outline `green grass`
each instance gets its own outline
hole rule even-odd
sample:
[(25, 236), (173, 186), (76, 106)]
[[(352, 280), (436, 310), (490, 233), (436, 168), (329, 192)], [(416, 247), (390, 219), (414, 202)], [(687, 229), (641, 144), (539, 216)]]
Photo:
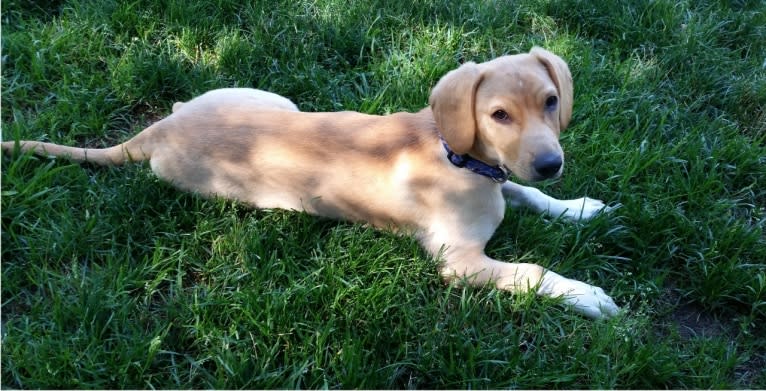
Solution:
[(487, 250), (490, 255), (511, 261), (532, 261), (605, 288), (626, 311), (609, 321), (588, 321), (552, 300), (442, 284), (435, 263), (413, 239), (297, 213), (250, 209), (235, 203), (184, 194), (157, 180), (146, 165), (105, 168), (29, 156), (2, 157), (2, 387), (16, 388), (766, 388), (766, 208), (766, 6), (759, 0), (590, 2), (578, 0), (465, 1), (234, 1), (230, 0), (38, 1), (2, 1), (2, 139), (43, 139), (65, 144), (100, 146), (123, 140), (169, 112), (172, 104), (217, 87), (245, 86), (267, 89), (291, 98), (304, 110), (352, 110), (379, 113), (421, 109), (437, 79), (462, 61), (480, 61), (540, 44), (568, 60), (576, 85), (574, 119), (561, 139), (568, 158), (564, 178), (540, 187), (560, 199), (587, 195), (623, 205), (610, 215), (577, 225), (511, 209)]

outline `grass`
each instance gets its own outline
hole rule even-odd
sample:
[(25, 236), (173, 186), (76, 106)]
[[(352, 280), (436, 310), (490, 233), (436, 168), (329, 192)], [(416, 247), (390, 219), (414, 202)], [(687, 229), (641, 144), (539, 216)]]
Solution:
[(23, 155), (2, 157), (2, 387), (14, 388), (766, 388), (766, 234), (766, 7), (758, 0), (589, 2), (584, 0), (451, 2), (446, 0), (386, 1), (115, 1), (65, 0), (48, 2), (12, 0), (2, 2), (2, 139), (42, 139), (67, 144), (99, 146), (123, 140), (169, 112), (172, 104), (217, 87), (245, 86), (267, 89), (291, 98), (304, 110), (352, 110), (379, 113), (422, 109), (436, 80), (463, 60), (481, 61), (541, 44), (569, 61), (576, 87), (574, 119), (562, 139), (568, 162), (563, 179), (540, 186), (560, 199), (587, 195), (623, 206), (586, 224), (571, 224), (512, 209), (486, 251), (508, 261), (533, 261), (605, 288), (626, 311), (609, 321), (587, 321), (552, 300), (442, 284), (435, 262), (411, 239), (350, 224), (275, 210), (252, 210), (235, 203), (184, 194), (155, 179), (146, 165), (103, 168)]

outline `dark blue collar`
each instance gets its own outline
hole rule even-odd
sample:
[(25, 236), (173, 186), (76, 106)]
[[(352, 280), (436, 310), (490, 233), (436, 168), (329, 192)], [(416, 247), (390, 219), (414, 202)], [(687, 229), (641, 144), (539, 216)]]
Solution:
[(476, 159), (466, 154), (464, 155), (458, 155), (451, 150), (446, 142), (440, 135), (442, 143), (447, 153), (448, 158), (452, 164), (458, 167), (467, 169), (475, 173), (489, 178), (496, 183), (504, 183), (510, 174), (504, 169), (498, 165), (492, 166), (482, 161)]

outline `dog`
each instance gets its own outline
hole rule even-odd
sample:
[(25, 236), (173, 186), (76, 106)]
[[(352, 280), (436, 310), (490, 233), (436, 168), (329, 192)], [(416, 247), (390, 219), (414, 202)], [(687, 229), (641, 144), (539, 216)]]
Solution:
[(558, 274), (535, 264), (502, 262), (488, 257), (483, 250), (502, 220), (507, 204), (574, 220), (586, 220), (609, 209), (602, 201), (586, 198), (560, 200), (508, 180), (510, 174), (529, 182), (560, 177), (564, 166), (564, 155), (558, 139), (572, 117), (573, 83), (569, 67), (559, 56), (536, 46), (527, 53), (502, 56), (483, 63), (466, 62), (442, 77), (432, 89), (427, 107), (415, 113), (403, 112), (380, 116), (351, 112), (301, 112), (291, 100), (270, 92), (243, 88), (217, 89), (173, 106), (172, 113), (122, 144), (102, 149), (76, 148), (34, 141), (2, 142), (3, 151), (25, 151), (103, 165), (148, 161), (155, 175), (180, 189), (208, 196), (231, 198), (258, 208), (279, 208), (363, 223), (415, 236), (423, 247), (440, 262), (440, 273), (447, 281), (458, 280), (478, 285), (489, 284), (510, 292), (535, 292), (539, 296), (559, 297), (578, 312), (590, 318), (613, 317), (620, 309), (602, 289)]

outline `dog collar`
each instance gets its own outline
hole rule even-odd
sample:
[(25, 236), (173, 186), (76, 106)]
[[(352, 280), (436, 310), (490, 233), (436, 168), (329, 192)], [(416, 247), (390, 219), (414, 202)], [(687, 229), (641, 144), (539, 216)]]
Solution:
[(474, 158), (466, 154), (460, 155), (451, 150), (446, 142), (440, 135), (440, 138), (444, 147), (447, 152), (447, 156), (451, 163), (457, 167), (465, 168), (477, 174), (487, 177), (497, 183), (503, 183), (508, 179), (509, 173), (505, 169), (498, 165), (492, 166), (484, 162)]

